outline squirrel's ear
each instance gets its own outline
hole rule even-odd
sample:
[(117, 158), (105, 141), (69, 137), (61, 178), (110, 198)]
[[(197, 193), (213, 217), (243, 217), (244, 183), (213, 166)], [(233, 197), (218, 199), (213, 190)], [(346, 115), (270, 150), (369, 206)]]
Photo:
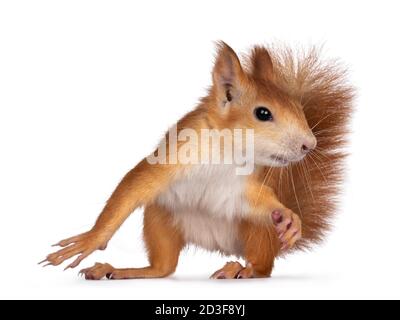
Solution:
[(251, 60), (252, 74), (255, 78), (262, 79), (268, 81), (272, 81), (274, 77), (273, 68), (273, 63), (270, 55), (268, 51), (265, 47), (259, 46), (255, 46), (252, 51), (250, 58)]
[(217, 54), (213, 72), (213, 82), (218, 98), (223, 105), (239, 97), (244, 86), (247, 76), (243, 70), (238, 57), (232, 48), (222, 41), (217, 43)]

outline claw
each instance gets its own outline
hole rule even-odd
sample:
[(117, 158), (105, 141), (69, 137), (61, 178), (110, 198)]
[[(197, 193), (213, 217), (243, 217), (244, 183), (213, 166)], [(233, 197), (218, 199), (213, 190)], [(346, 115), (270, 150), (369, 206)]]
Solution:
[(75, 260), (66, 267), (65, 267), (64, 271), (70, 268), (74, 268), (80, 264), (80, 262), (96, 250), (100, 249), (103, 250), (107, 247), (107, 240), (104, 239), (104, 234), (100, 234), (96, 232), (89, 231), (85, 233), (69, 238), (62, 240), (57, 243), (52, 245), (52, 247), (56, 247), (60, 246), (62, 248), (55, 252), (49, 255), (42, 261), (38, 264), (41, 264), (48, 261), (50, 265), (56, 266), (73, 257), (77, 256)]
[(72, 265), (72, 263), (70, 264), (65, 267), (63, 271), (65, 271), (71, 268), (73, 268)]
[(219, 271), (221, 272), (216, 273), (211, 276), (210, 275), (210, 279), (226, 279), (225, 273), (223, 271)]
[(112, 273), (107, 273), (106, 276), (106, 278), (112, 280), (113, 278), (113, 273), (111, 272)]

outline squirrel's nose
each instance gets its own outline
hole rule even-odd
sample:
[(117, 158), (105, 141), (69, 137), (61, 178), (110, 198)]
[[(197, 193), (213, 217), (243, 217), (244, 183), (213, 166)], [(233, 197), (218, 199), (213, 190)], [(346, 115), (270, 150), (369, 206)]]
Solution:
[(303, 142), (302, 146), (301, 147), (301, 152), (304, 154), (306, 154), (311, 151), (315, 149), (317, 143), (315, 137), (313, 137), (313, 138)]

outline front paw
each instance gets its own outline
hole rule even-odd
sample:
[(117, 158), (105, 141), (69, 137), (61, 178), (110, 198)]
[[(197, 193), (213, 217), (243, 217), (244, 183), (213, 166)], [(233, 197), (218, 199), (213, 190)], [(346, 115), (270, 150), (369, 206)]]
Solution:
[(47, 262), (46, 266), (47, 265), (51, 265), (56, 266), (62, 263), (66, 260), (71, 258), (77, 256), (75, 260), (64, 269), (73, 268), (79, 265), (81, 261), (87, 257), (93, 252), (97, 250), (103, 250), (106, 248), (109, 238), (107, 234), (93, 231), (88, 232), (63, 240), (53, 246), (59, 246), (64, 248), (60, 250), (48, 255), (41, 263)]
[(286, 209), (277, 209), (272, 212), (272, 219), (275, 227), (278, 234), (279, 239), (281, 242), (281, 251), (287, 250), (292, 248), (295, 244), (302, 236), (302, 225), (299, 216), (290, 210), (285, 208)]

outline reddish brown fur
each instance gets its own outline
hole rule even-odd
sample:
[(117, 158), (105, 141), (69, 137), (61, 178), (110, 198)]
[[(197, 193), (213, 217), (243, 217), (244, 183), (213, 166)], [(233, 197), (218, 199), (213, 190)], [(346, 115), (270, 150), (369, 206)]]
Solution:
[[(277, 194), (280, 201), (287, 207), (298, 213), (301, 217), (303, 226), (303, 239), (296, 244), (297, 249), (309, 248), (311, 244), (320, 242), (330, 226), (330, 220), (335, 212), (337, 196), (339, 192), (343, 177), (343, 170), (346, 153), (344, 149), (347, 141), (348, 127), (352, 113), (352, 104), (354, 96), (354, 88), (347, 82), (346, 70), (336, 61), (321, 61), (319, 50), (314, 47), (307, 51), (295, 51), (287, 47), (267, 47), (255, 46), (248, 60), (247, 69), (251, 76), (246, 80), (253, 81), (255, 86), (269, 99), (285, 108), (292, 107), (293, 103), (302, 106), (307, 122), (317, 138), (318, 146), (314, 152), (301, 163), (293, 164), (288, 168), (266, 168), (264, 174), (267, 178), (266, 182)], [(226, 123), (221, 124), (220, 128), (232, 126), (236, 116), (243, 124), (243, 115), (232, 113)], [(259, 74), (259, 70), (272, 67), (274, 71), (267, 74)], [(211, 97), (204, 98), (204, 104), (208, 105)], [(269, 55), (270, 60), (262, 58)], [(210, 97), (215, 94), (211, 90)]]
[[(286, 121), (296, 121), (307, 130), (310, 126), (318, 141), (318, 148), (302, 162), (285, 168), (261, 168), (248, 178), (247, 198), (253, 210), (252, 218), (238, 221), (245, 258), (250, 263), (244, 268), (237, 264), (228, 264), (215, 274), (220, 272), (237, 276), (238, 271), (244, 277), (265, 277), (271, 274), (275, 257), (281, 254), (279, 241), (274, 227), (271, 223), (267, 225), (258, 223), (257, 217), (268, 218), (273, 210), (280, 208), (302, 232), (303, 238), (295, 244), (297, 249), (304, 249), (321, 240), (329, 227), (330, 219), (335, 211), (336, 198), (343, 176), (344, 150), (352, 108), (353, 90), (347, 83), (344, 70), (334, 62), (320, 62), (317, 49), (313, 49), (306, 53), (296, 53), (286, 48), (273, 48), (255, 47), (249, 58), (247, 69), (243, 71), (240, 62), (231, 48), (221, 42), (213, 74), (214, 85), (198, 107), (178, 122), (177, 129), (190, 128), (197, 130), (204, 128), (253, 128), (265, 134), (264, 126), (255, 123), (251, 113), (244, 113), (242, 108), (231, 108), (229, 113), (221, 113), (220, 105), (240, 94), (237, 88), (242, 88), (247, 93), (235, 102), (239, 106), (253, 105), (259, 101), (264, 101), (275, 108), (273, 112)], [(111, 197), (92, 230), (86, 233), (62, 241), (57, 244), (65, 248), (48, 256), (45, 260), (54, 266), (78, 254), (82, 254), (69, 267), (75, 267), (93, 251), (105, 248), (108, 241), (131, 212), (140, 205), (146, 206), (145, 215), (144, 234), (149, 253), (150, 267), (135, 269), (116, 269), (108, 264), (98, 264), (82, 271), (88, 279), (99, 279), (106, 275), (115, 278), (159, 277), (168, 275), (175, 270), (180, 251), (185, 244), (180, 230), (172, 223), (169, 212), (153, 203), (154, 198), (179, 176), (180, 165), (161, 165), (151, 166), (144, 160), (126, 175)], [(235, 82), (228, 85), (226, 80), (233, 77)], [(299, 219), (293, 212), (299, 213)]]
[[(289, 208), (299, 213), (302, 219), (303, 231), (303, 238), (297, 244), (297, 248), (301, 249), (308, 248), (314, 243), (320, 242), (330, 226), (330, 221), (335, 212), (340, 185), (343, 181), (343, 172), (346, 153), (344, 149), (346, 145), (352, 111), (352, 104), (354, 96), (354, 89), (348, 83), (345, 69), (338, 63), (334, 61), (321, 61), (319, 57), (319, 49), (313, 48), (307, 52), (300, 51), (296, 52), (288, 48), (275, 48), (271, 47), (269, 52), (273, 61), (276, 85), (302, 105), (307, 120), (318, 141), (318, 146), (314, 154), (305, 158), (304, 163), (294, 164), (292, 169), (283, 170), (282, 178), (279, 179), (280, 169), (274, 169), (271, 187), (276, 191), (281, 202)], [(290, 178), (290, 171), (293, 175), (293, 184)]]

